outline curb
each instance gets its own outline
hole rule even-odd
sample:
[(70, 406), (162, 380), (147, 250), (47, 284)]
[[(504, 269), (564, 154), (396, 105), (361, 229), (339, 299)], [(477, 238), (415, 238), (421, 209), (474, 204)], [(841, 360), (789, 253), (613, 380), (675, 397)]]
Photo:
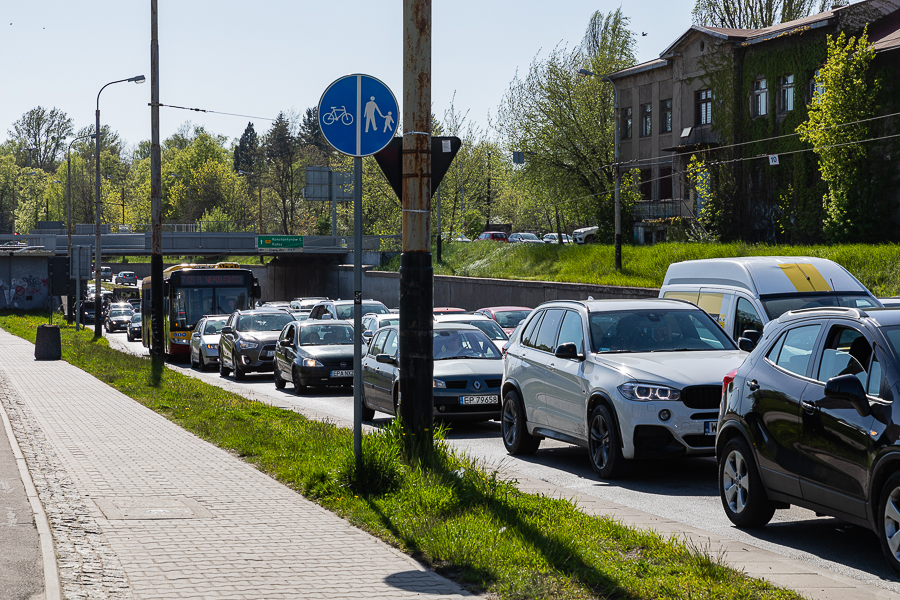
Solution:
[(39, 537), (42, 558), (44, 579), (44, 594), (45, 600), (62, 600), (62, 594), (56, 553), (53, 538), (47, 517), (32, 479), (25, 459), (14, 433), (6, 409), (0, 406), (0, 416), (7, 434), (26, 493), (32, 508)]

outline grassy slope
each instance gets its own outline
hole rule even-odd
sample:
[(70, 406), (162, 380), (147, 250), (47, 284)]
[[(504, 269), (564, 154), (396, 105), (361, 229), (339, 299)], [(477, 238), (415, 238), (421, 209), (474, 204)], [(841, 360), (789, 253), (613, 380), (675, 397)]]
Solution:
[[(845, 267), (877, 296), (900, 295), (900, 245), (781, 246), (755, 245), (742, 243), (720, 244), (690, 244), (668, 243), (651, 246), (623, 246), (623, 271), (617, 274), (613, 267), (613, 247), (605, 245), (549, 245), (507, 244), (496, 242), (465, 243), (445, 244), (442, 250), (443, 262), (434, 264), (435, 274), (508, 279), (523, 279), (643, 287), (660, 287), (669, 264), (686, 260), (740, 256), (814, 256), (830, 259)], [(380, 270), (394, 271), (399, 270), (399, 257), (384, 266)]]
[[(112, 350), (104, 339), (62, 324), (63, 358), (206, 440), (228, 450), (328, 508), (478, 592), (488, 592), (501, 599), (586, 599), (590, 598), (795, 600), (797, 594), (745, 576), (695, 548), (646, 532), (628, 528), (609, 518), (588, 517), (570, 502), (520, 492), (513, 483), (502, 481), (470, 460), (456, 455), (439, 441), (437, 457), (427, 465), (406, 463), (400, 458), (401, 434), (395, 423), (364, 438), (362, 475), (354, 474), (351, 431), (244, 398), (137, 357)], [(34, 342), (36, 327), (45, 322), (43, 316), (0, 311), (0, 327)], [(360, 489), (359, 477), (366, 479), (369, 494)]]

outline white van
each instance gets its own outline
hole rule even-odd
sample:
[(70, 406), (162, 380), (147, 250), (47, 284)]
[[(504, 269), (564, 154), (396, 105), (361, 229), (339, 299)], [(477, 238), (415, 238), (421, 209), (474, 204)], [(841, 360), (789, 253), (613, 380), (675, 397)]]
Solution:
[(761, 256), (693, 260), (670, 264), (658, 297), (688, 300), (710, 314), (735, 341), (747, 330), (757, 330), (761, 335), (764, 324), (790, 310), (828, 306), (841, 306), (865, 309), (883, 306), (870, 291), (843, 267), (827, 259), (808, 257), (783, 257)]

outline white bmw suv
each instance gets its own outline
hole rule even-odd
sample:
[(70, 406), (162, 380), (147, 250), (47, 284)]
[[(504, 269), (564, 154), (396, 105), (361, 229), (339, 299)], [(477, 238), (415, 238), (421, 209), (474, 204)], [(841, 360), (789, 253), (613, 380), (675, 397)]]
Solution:
[(723, 377), (741, 364), (746, 356), (708, 314), (687, 301), (648, 299), (644, 300), (556, 301), (540, 305), (522, 325), (508, 349), (502, 386), (503, 401), (501, 425), (504, 444), (509, 454), (530, 454), (536, 452), (543, 437), (587, 447), (592, 466), (601, 478), (609, 479), (624, 475), (630, 459), (692, 455), (713, 456)]

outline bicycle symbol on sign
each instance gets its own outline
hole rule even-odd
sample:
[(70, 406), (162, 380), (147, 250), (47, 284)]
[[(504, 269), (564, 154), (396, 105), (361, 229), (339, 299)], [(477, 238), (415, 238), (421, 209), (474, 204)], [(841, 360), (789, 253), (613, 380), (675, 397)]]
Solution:
[(347, 112), (344, 106), (339, 108), (332, 106), (332, 110), (323, 116), (323, 120), (326, 125), (332, 125), (335, 121), (340, 120), (345, 125), (351, 125), (353, 122), (353, 115)]

